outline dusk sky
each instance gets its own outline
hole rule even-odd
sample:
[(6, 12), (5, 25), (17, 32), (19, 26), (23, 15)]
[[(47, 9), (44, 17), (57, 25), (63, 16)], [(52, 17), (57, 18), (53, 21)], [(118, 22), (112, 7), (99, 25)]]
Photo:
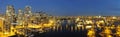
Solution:
[(120, 0), (0, 0), (0, 13), (5, 13), (6, 6), (9, 5), (13, 5), (15, 7), (16, 11), (16, 13), (19, 8), (24, 9), (25, 6), (28, 5), (32, 7), (32, 10), (33, 12), (38, 11), (43, 11), (47, 13), (48, 14), (60, 16), (73, 16), (84, 15), (88, 16), (89, 15), (110, 15), (108, 16), (119, 15), (120, 17)]

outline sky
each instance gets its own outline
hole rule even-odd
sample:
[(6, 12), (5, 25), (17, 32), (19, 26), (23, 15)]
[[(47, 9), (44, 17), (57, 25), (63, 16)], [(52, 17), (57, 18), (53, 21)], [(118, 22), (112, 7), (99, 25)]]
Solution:
[(120, 16), (120, 0), (0, 0), (0, 13), (5, 13), (6, 7), (8, 5), (13, 5), (16, 10), (16, 13), (19, 8), (24, 10), (24, 7), (27, 6), (31, 6), (32, 7), (32, 11), (34, 12), (39, 11), (43, 11), (47, 13), (48, 14), (59, 16), (85, 16), (83, 15), (87, 16), (91, 15), (89, 16), (97, 15), (112, 16)]

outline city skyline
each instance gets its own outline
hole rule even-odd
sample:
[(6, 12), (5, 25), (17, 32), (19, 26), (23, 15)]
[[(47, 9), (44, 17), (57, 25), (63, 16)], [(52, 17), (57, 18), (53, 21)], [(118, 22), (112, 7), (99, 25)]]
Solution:
[(97, 15), (103, 15), (108, 16), (106, 15), (113, 16), (120, 16), (119, 13), (120, 15), (120, 2), (119, 4), (120, 0), (0, 0), (0, 5), (1, 3), (0, 8), (0, 13), (5, 13), (6, 7), (8, 5), (13, 5), (15, 7), (16, 13), (19, 8), (24, 9), (24, 7), (28, 5), (32, 7), (32, 11), (34, 12), (39, 11), (43, 11), (47, 13), (48, 14), (60, 16), (74, 16), (87, 15), (85, 16), (92, 15), (90, 16)]
[(88, 0), (0, 0), (0, 37), (120, 37), (120, 17), (119, 12), (120, 8), (119, 4), (119, 0)]

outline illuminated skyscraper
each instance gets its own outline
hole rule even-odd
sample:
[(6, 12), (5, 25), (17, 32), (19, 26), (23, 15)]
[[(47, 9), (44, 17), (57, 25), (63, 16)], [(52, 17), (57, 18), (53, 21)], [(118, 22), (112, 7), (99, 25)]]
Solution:
[(20, 25), (22, 25), (23, 17), (23, 12), (20, 8), (18, 11), (17, 19), (17, 23)]
[(14, 20), (15, 12), (15, 11), (12, 5), (8, 5), (6, 9), (6, 13), (5, 20), (6, 18), (4, 27), (5, 31), (4, 29), (5, 32), (10, 32), (10, 28), (12, 23), (14, 23), (12, 22), (16, 20)]
[(32, 14), (31, 7), (30, 6), (27, 6), (26, 5), (25, 10), (24, 14), (28, 14), (28, 15)]

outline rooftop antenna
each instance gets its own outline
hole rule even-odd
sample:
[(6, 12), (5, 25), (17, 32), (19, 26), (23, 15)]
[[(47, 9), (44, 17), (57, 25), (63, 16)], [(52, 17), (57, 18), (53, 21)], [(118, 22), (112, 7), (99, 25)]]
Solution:
[(100, 19), (101, 17), (101, 13), (102, 12), (98, 12), (100, 13), (98, 16)]

